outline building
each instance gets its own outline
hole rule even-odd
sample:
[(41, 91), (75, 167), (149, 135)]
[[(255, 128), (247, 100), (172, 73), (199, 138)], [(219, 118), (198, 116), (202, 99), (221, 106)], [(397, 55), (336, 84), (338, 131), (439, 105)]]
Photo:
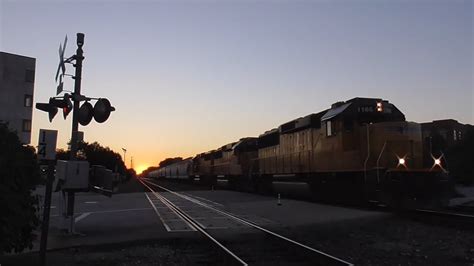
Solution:
[(2, 52), (0, 52), (0, 123), (7, 123), (10, 129), (16, 131), (21, 142), (28, 145), (31, 141), (32, 116), (34, 89), (36, 59), (34, 58), (18, 55)]

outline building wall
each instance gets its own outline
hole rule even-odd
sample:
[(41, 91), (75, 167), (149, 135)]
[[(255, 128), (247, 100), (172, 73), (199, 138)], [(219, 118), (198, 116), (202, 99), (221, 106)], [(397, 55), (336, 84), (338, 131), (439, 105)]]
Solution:
[(35, 66), (36, 60), (35, 58), (0, 52), (0, 122), (9, 124), (9, 128), (16, 131), (21, 141), (25, 144), (31, 143), (31, 131), (34, 89), (35, 71)]

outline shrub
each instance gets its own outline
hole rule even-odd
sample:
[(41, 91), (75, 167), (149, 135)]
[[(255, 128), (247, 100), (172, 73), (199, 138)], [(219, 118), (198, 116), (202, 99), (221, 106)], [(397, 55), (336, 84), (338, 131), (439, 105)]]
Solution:
[(0, 123), (0, 253), (11, 252), (20, 252), (28, 247), (32, 249), (32, 241), (36, 238), (32, 231), (39, 225), (39, 220), (36, 214), (38, 206), (38, 199), (32, 195), (32, 191), (40, 181), (39, 167), (36, 160), (34, 149), (32, 147), (22, 145), (16, 134), (8, 129), (6, 125)]

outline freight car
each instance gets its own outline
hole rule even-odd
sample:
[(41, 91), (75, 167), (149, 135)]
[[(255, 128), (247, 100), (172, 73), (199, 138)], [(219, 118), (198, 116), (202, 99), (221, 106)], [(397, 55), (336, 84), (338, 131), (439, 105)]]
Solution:
[[(269, 191), (273, 181), (303, 181), (310, 185), (313, 196), (319, 200), (334, 202), (355, 203), (382, 203), (397, 207), (439, 202), (448, 192), (451, 184), (440, 159), (433, 157), (433, 164), (431, 168), (423, 168), (423, 150), (420, 124), (406, 121), (403, 113), (394, 105), (385, 100), (373, 98), (355, 98), (344, 102), (338, 102), (332, 105), (330, 109), (290, 121), (262, 134), (257, 138), (245, 138), (212, 151), (200, 154), (192, 159), (189, 176), (198, 177), (204, 183), (214, 184), (217, 179), (226, 179), (235, 188)], [(165, 169), (162, 176), (171, 177)]]
[(197, 155), (193, 160), (193, 170), (191, 174), (194, 178), (198, 178), (203, 183), (214, 185), (220, 180), (228, 181), (232, 187), (239, 187), (243, 189), (247, 186), (249, 186), (251, 181), (248, 177), (251, 177), (252, 171), (251, 167), (254, 162), (253, 160), (257, 157), (257, 138), (241, 138), (239, 141), (227, 144), (219, 148), (219, 149)]
[(158, 169), (150, 172), (148, 175), (149, 178), (158, 178), (179, 179), (189, 179), (191, 176), (192, 162), (192, 158), (186, 158), (186, 159)]

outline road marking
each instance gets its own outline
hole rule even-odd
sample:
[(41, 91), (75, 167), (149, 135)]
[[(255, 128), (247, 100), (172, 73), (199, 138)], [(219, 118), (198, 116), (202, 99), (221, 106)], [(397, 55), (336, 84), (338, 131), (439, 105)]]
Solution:
[[(179, 231), (171, 229), (168, 224), (167, 224), (155, 205), (155, 204), (152, 200), (148, 195), (149, 194), (145, 192), (145, 195), (155, 211), (156, 215), (157, 214), (163, 225), (167, 231), (168, 232), (175, 231)], [(170, 208), (169, 209), (178, 217), (179, 217), (182, 222), (186, 223), (186, 225), (191, 229), (189, 230), (179, 230), (180, 231), (196, 231), (196, 229), (190, 224), (185, 220), (180, 217), (175, 211)], [(165, 203), (160, 200), (163, 205)], [(167, 219), (168, 221), (172, 219)]]
[[(97, 211), (87, 212), (91, 214), (109, 213), (121, 212), (136, 211), (152, 210), (154, 208), (136, 208), (132, 209), (123, 209), (113, 210)], [(62, 216), (58, 214), (56, 215), (52, 215), (49, 217), (55, 217)], [(85, 214), (80, 212), (78, 213), (75, 214)]]
[(95, 204), (98, 202), (96, 201), (87, 201), (83, 203), (87, 204)]
[(215, 211), (221, 214), (229, 217), (235, 220), (247, 225), (265, 232), (279, 238), (287, 241), (304, 248), (312, 251), (316, 253), (332, 259), (340, 263), (347, 265), (353, 265), (352, 263), (345, 261), (341, 259), (328, 254), (324, 252), (320, 251), (308, 246), (271, 231), (260, 226), (254, 222), (248, 221), (233, 214), (216, 208), (207, 204), (191, 198), (178, 192), (172, 191), (166, 188), (149, 181), (147, 182), (151, 184), (173, 194), (177, 196), (188, 200), (196, 203), (197, 204)]
[(80, 221), (85, 218), (91, 214), (90, 212), (85, 212), (87, 213), (82, 213), (81, 215), (75, 218), (75, 221), (76, 223)]

